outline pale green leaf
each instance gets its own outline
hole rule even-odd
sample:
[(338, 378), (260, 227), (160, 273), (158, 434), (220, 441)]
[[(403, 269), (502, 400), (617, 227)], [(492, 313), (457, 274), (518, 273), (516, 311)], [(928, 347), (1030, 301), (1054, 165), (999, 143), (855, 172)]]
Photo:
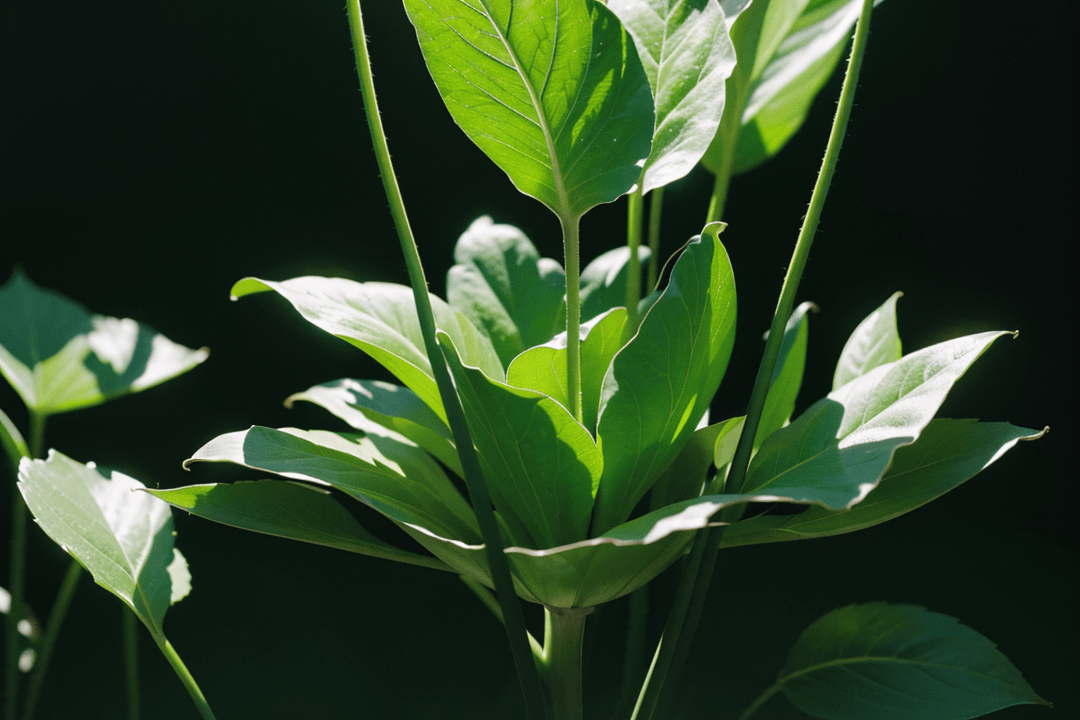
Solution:
[(902, 344), (897, 330), (896, 311), (896, 302), (903, 293), (897, 292), (859, 324), (845, 344), (834, 373), (833, 390), (880, 365), (898, 360), (902, 357)]
[(806, 301), (798, 306), (788, 321), (762, 413), (754, 445), (760, 447), (761, 442), (775, 431), (786, 425), (794, 411), (795, 403), (802, 381), (806, 358), (808, 337), (808, 311), (817, 307)]
[[(581, 272), (580, 281), (581, 316), (583, 320), (588, 320), (616, 307), (624, 306), (626, 301), (626, 288), (630, 249), (624, 245), (601, 254), (589, 263)], [(639, 260), (643, 266), (647, 264), (651, 255), (649, 248), (641, 246), (638, 253)]]

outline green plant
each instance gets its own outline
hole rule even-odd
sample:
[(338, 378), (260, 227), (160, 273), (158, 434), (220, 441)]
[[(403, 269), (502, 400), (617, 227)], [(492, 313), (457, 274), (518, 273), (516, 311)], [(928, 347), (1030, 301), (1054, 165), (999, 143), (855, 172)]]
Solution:
[[(410, 263), (413, 289), (333, 280), (241, 281), (235, 296), (274, 289), (316, 325), (364, 349), (397, 376), (405, 387), (344, 379), (297, 395), (347, 420), (363, 436), (258, 428), (222, 437), (199, 450), (192, 460), (232, 462), (343, 491), (385, 514), (438, 558), (409, 554), (367, 536), (328, 495), (279, 481), (183, 488), (158, 495), (197, 514), (249, 528), (460, 572), (486, 600), (485, 586), (496, 586), (531, 711), (540, 716), (548, 693), (534, 677), (514, 594), (547, 606), (550, 636), (531, 645), (559, 718), (580, 715), (580, 631), (588, 609), (631, 591), (688, 552), (682, 589), (638, 715), (650, 713), (667, 667), (678, 667), (678, 636), (692, 628), (719, 547), (850, 531), (896, 516), (962, 482), (1033, 430), (931, 419), (951, 385), (1000, 333), (962, 338), (901, 357), (891, 301), (859, 327), (839, 363), (834, 392), (787, 425), (801, 379), (807, 317), (794, 309), (794, 295), (843, 132), (840, 121), (777, 311), (748, 417), (701, 424), (725, 369), (733, 338), (734, 278), (715, 225), (708, 225), (673, 265), (665, 292), (641, 297), (640, 262), (649, 257), (651, 278), (660, 279), (659, 253), (640, 250), (643, 193), (653, 191), (655, 219), (659, 189), (678, 174), (662, 162), (676, 155), (665, 125), (697, 87), (669, 87), (601, 5), (569, 2), (554, 56), (573, 101), (546, 103), (530, 97), (531, 75), (497, 59), (497, 44), (479, 59), (463, 57), (453, 38), (492, 43), (491, 35), (444, 27), (439, 3), (408, 3), (434, 76), (456, 119), (523, 189), (553, 209), (564, 231), (566, 277), (513, 228), (479, 220), (461, 240), (446, 304), (428, 296), (383, 142), (376, 136), (392, 206)], [(730, 30), (740, 59), (728, 84), (728, 105), (691, 106), (689, 117), (716, 121), (694, 147), (718, 178), (707, 220), (720, 220), (730, 176), (768, 158), (797, 127), (815, 90), (834, 67), (857, 8), (855, 3), (671, 3), (658, 3), (680, 30), (713, 29), (695, 62), (716, 71), (694, 75), (706, 79), (732, 72), (730, 52), (715, 52)], [(627, 247), (581, 270), (577, 222), (588, 208), (632, 191)], [(862, 606), (841, 612), (842, 628), (879, 623), (940, 644), (959, 635), (946, 620), (905, 607)], [(609, 3), (638, 42), (650, 47), (650, 27), (632, 13), (648, 3)], [(511, 71), (510, 81), (484, 88), (454, 63), (488, 62), (493, 73)], [(749, 502), (811, 505), (802, 514), (741, 516)], [(824, 622), (805, 642), (820, 652), (844, 637)], [(357, 44), (373, 132), (380, 133), (362, 43)], [(1015, 692), (1002, 702), (1037, 701), (1017, 676), (1008, 675)], [(469, 482), (469, 504), (433, 458)], [(537, 124), (493, 116), (533, 106)], [(950, 448), (947, 467), (925, 464), (931, 448)], [(306, 510), (303, 517), (257, 512), (285, 504)], [(611, 153), (582, 152), (578, 143), (604, 141)], [(786, 678), (812, 667), (793, 653)], [(582, 66), (581, 55), (598, 47), (603, 64)], [(788, 689), (799, 706), (830, 716), (826, 710)], [(545, 29), (537, 14), (525, 14), (524, 30)], [(363, 36), (358, 5), (351, 5), (355, 37)], [(768, 70), (780, 68), (800, 67), (790, 78)], [(704, 530), (716, 513), (727, 525)], [(499, 101), (473, 116), (486, 97)], [(534, 32), (520, 39), (550, 38), (552, 33)], [(981, 649), (973, 654), (1007, 667)]]

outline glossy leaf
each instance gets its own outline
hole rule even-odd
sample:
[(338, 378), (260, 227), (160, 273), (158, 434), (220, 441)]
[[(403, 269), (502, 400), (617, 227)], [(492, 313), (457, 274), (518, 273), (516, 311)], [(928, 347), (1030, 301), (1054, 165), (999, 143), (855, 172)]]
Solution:
[(547, 342), (565, 326), (565, 272), (556, 260), (540, 257), (530, 240), (517, 227), (494, 223), (490, 217), (485, 216), (475, 220), (457, 242), (454, 255), (456, 264), (449, 271), (447, 282), (448, 303), (459, 310), (490, 338), (503, 366), (508, 366), (513, 358), (528, 348)]
[(879, 484), (860, 502), (849, 510), (834, 510), (814, 504), (796, 515), (761, 515), (738, 522), (727, 529), (722, 540), (723, 547), (816, 538), (856, 531), (885, 522), (917, 508), (953, 489), (983, 470), (1021, 440), (1034, 440), (1043, 433), (1002, 423), (980, 423), (974, 420), (935, 419), (930, 422), (913, 444), (899, 447)]
[(357, 430), (366, 432), (375, 424), (396, 432), (425, 450), (462, 478), (463, 474), (451, 433), (445, 422), (413, 392), (407, 388), (382, 381), (342, 379), (316, 386), (286, 398), (286, 407), (297, 401), (311, 402), (327, 410)]
[[(580, 364), (581, 372), (583, 425), (593, 434), (596, 427), (602, 384), (614, 356), (623, 345), (622, 340), (627, 319), (626, 309), (619, 307), (581, 324)], [(557, 401), (565, 408), (569, 407), (567, 384), (566, 333), (564, 332), (545, 345), (532, 348), (514, 359), (507, 371), (507, 384), (543, 393)]]
[(885, 363), (896, 361), (902, 357), (902, 344), (897, 330), (896, 311), (896, 302), (903, 293), (897, 292), (859, 324), (846, 342), (834, 373), (833, 386), (834, 390), (853, 379)]
[(0, 290), (0, 371), (32, 412), (48, 415), (96, 405), (114, 397), (143, 390), (190, 370), (208, 357), (207, 349), (193, 350), (177, 344), (136, 321), (92, 314), (79, 304), (55, 292), (38, 287), (19, 271)]
[(342, 505), (325, 491), (312, 485), (274, 480), (196, 485), (166, 490), (146, 490), (152, 495), (178, 508), (203, 518), (242, 529), (420, 566), (447, 569), (444, 564), (434, 559), (402, 550), (380, 540), (365, 530)]
[(640, 176), (642, 163), (649, 154), (654, 116), (649, 85), (632, 42), (612, 13), (603, 4), (576, 0), (405, 0), (406, 9), (417, 33), (427, 66), (443, 99), (457, 124), (510, 178), (520, 191), (541, 201), (563, 218), (577, 217), (595, 205), (611, 201), (630, 190)]
[(808, 336), (808, 324), (807, 311), (817, 308), (811, 303), (805, 302), (798, 306), (788, 321), (780, 350), (771, 380), (754, 445), (758, 448), (762, 441), (777, 430), (786, 425), (794, 411), (795, 403), (802, 382), (806, 359)]
[(808, 714), (827, 720), (968, 720), (1017, 704), (1049, 704), (1036, 694), (1013, 665), (990, 640), (951, 617), (914, 606), (878, 602), (841, 608), (823, 616), (803, 632), (791, 652), (778, 681), (790, 701)]
[(716, 134), (724, 108), (725, 84), (736, 64), (735, 51), (728, 33), (728, 23), (718, 0), (608, 0), (607, 6), (617, 15), (633, 38), (654, 96), (656, 118), (651, 152), (645, 166), (642, 184), (644, 193), (666, 185), (685, 176), (699, 162)]
[[(805, 499), (836, 509), (850, 509), (877, 485), (897, 448), (914, 442), (939, 408), (953, 384), (994, 340), (1007, 333), (988, 332), (939, 343), (877, 368), (844, 385), (810, 407), (802, 416), (766, 439), (751, 464), (742, 492), (767, 492), (799, 500)], [(806, 489), (814, 488), (812, 500)]]
[(306, 431), (293, 428), (273, 429), (256, 426), (248, 430), (219, 436), (202, 447), (185, 464), (185, 468), (195, 461), (228, 462), (294, 479), (333, 487), (362, 502), (399, 524), (422, 525), (453, 539), (474, 542), (480, 537), (472, 510), (435, 462), (421, 450), (390, 431), (362, 436), (322, 431)]
[(668, 286), (643, 319), (637, 334), (616, 356), (604, 382), (598, 426), (598, 444), (604, 456), (604, 472), (597, 501), (594, 532), (601, 533), (625, 521), (641, 497), (679, 452), (709, 405), (726, 368), (734, 338), (736, 297), (731, 264), (713, 226), (689, 243), (674, 266)]
[(174, 531), (171, 510), (167, 504), (143, 492), (144, 484), (124, 474), (99, 470), (93, 464), (83, 465), (52, 449), (46, 461), (25, 459), (20, 463), (19, 488), (38, 525), (56, 542), (90, 572), (97, 583), (124, 601), (153, 633), (163, 636), (162, 624), (168, 607), (186, 596), (191, 586), (186, 562), (174, 545)]
[[(583, 269), (580, 276), (581, 315), (583, 320), (589, 320), (611, 309), (624, 306), (626, 302), (626, 288), (630, 251), (628, 247), (624, 245), (599, 255)], [(639, 247), (638, 257), (642, 265), (646, 264), (651, 256), (650, 250), (646, 247)]]
[[(267, 281), (247, 277), (233, 286), (233, 299), (272, 289), (290, 302), (305, 319), (321, 329), (358, 347), (396, 376), (445, 421), (442, 404), (426, 353), (411, 289), (401, 285), (375, 282), (361, 283), (338, 278), (302, 277), (280, 282)], [(468, 362), (476, 365), (492, 378), (504, 378), (504, 370), (490, 341), (461, 313), (434, 296), (430, 296), (437, 327), (450, 335)]]
[(602, 465), (601, 457), (589, 432), (572, 417), (563, 405), (543, 394), (493, 381), (477, 369), (463, 365), (451, 344), (443, 344), (445, 353), (459, 393), (489, 492), (503, 516), (513, 516), (526, 528), (538, 548), (547, 548), (586, 539)]

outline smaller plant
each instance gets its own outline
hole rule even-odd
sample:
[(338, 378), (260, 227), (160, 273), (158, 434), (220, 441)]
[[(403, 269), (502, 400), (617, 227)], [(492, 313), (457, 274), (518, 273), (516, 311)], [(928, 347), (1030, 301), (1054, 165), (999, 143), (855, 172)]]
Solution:
[[(0, 410), (0, 438), (19, 481), (13, 499), (10, 593), (7, 611), (4, 718), (33, 719), (52, 652), (84, 567), (92, 573), (96, 582), (121, 599), (133, 612), (124, 613), (124, 644), (128, 678), (129, 718), (139, 717), (137, 633), (135, 619), (142, 621), (206, 718), (214, 717), (198, 686), (165, 636), (162, 625), (167, 608), (187, 595), (191, 586), (187, 562), (175, 545), (170, 506), (142, 492), (144, 485), (129, 476), (75, 461), (52, 449), (42, 461), (46, 420), (52, 415), (91, 406), (156, 385), (189, 370), (207, 359), (208, 351), (185, 348), (133, 320), (93, 315), (80, 305), (56, 293), (38, 287), (19, 271), (0, 290), (0, 371), (24, 401), (29, 415), (29, 443), (4, 411)], [(26, 558), (26, 521), (28, 508), (41, 528), (73, 558), (42, 633), (22, 633), (19, 622), (34, 617), (24, 601), (28, 564)], [(23, 694), (20, 673), (30, 673)], [(22, 622), (22, 627), (34, 628), (36, 623)]]

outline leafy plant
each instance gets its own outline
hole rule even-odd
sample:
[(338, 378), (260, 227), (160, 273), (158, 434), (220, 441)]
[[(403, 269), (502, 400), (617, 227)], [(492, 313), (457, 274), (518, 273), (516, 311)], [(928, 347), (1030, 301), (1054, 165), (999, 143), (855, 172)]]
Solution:
[[(645, 681), (613, 710), (618, 717), (659, 718), (664, 681), (679, 675), (720, 549), (852, 532), (895, 518), (953, 489), (1037, 431), (1004, 424), (934, 418), (953, 385), (1004, 332), (982, 332), (902, 354), (893, 296), (856, 328), (836, 365), (832, 392), (795, 415), (806, 359), (810, 305), (795, 306), (796, 291), (845, 132), (873, 3), (848, 0), (559, 0), (404, 0), (433, 80), (453, 119), (521, 191), (553, 210), (563, 231), (563, 263), (542, 256), (521, 230), (480, 217), (460, 236), (443, 300), (430, 294), (390, 160), (376, 104), (359, 2), (347, 5), (369, 123), (412, 287), (335, 278), (243, 279), (232, 288), (233, 298), (268, 292), (279, 294), (313, 325), (359, 348), (401, 383), (347, 378), (316, 385), (287, 399), (319, 405), (349, 425), (351, 432), (254, 427), (216, 437), (187, 461), (233, 463), (279, 478), (148, 491), (151, 495), (201, 517), (242, 528), (458, 574), (505, 625), (529, 717), (572, 720), (583, 716), (582, 641), (586, 619), (612, 601), (640, 591), (669, 566), (681, 570), (664, 631)], [(950, 619), (912, 606), (877, 603), (837, 609), (813, 625), (799, 638), (777, 682), (746, 710), (745, 718), (779, 691), (805, 712), (824, 718), (972, 717), (1018, 703), (1044, 703), (988, 640)], [(735, 273), (721, 239), (729, 178), (771, 159), (798, 130), (813, 99), (840, 59), (857, 18), (854, 47), (823, 166), (789, 267), (746, 414), (714, 423), (709, 411), (727, 368), (735, 337)], [(716, 176), (702, 231), (662, 269), (658, 228), (664, 188), (701, 163)], [(590, 209), (628, 194), (627, 243), (581, 267), (580, 220)], [(345, 495), (382, 515), (429, 554), (393, 545), (367, 531), (338, 499)], [(519, 599), (544, 607), (544, 637), (528, 634)], [(648, 238), (644, 225), (644, 193), (652, 193)]]

